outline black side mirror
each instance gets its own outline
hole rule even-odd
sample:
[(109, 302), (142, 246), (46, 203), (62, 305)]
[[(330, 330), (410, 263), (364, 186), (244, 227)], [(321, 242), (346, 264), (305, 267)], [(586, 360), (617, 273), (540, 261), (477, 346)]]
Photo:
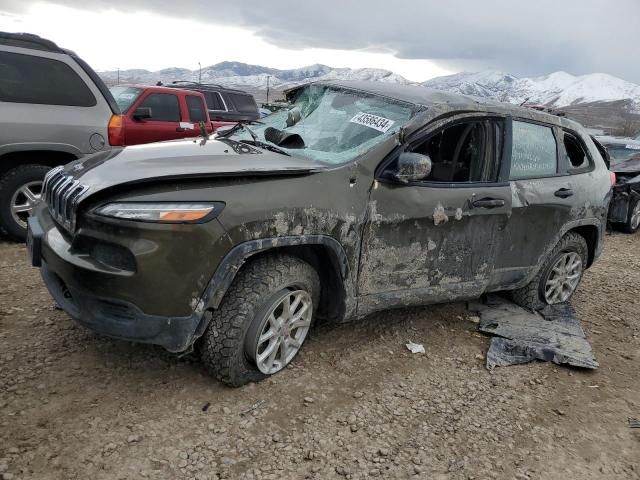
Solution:
[(152, 109), (149, 107), (139, 107), (134, 111), (133, 118), (137, 120), (143, 120), (147, 119), (152, 118)]
[(423, 180), (431, 174), (432, 162), (430, 156), (412, 152), (404, 152), (399, 155), (397, 162), (397, 168), (393, 175), (396, 180), (402, 183), (408, 183)]

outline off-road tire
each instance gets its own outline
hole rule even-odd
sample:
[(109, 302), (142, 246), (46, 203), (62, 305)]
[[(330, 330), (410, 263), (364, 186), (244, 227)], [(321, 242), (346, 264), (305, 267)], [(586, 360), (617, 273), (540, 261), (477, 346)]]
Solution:
[(311, 265), (293, 256), (279, 254), (262, 256), (246, 264), (237, 275), (218, 308), (214, 310), (208, 327), (197, 345), (202, 362), (210, 374), (226, 385), (236, 387), (261, 380), (267, 376), (259, 371), (255, 365), (249, 358), (245, 350), (245, 339), (252, 324), (261, 320), (262, 311), (268, 299), (278, 292), (293, 287), (306, 290), (312, 297), (314, 310), (317, 309), (320, 292), (320, 281), (317, 273)]
[(635, 233), (640, 229), (640, 225), (636, 226), (635, 228), (631, 226), (632, 216), (633, 212), (637, 205), (640, 204), (640, 198), (634, 198), (629, 205), (628, 211), (627, 222), (619, 224), (620, 230), (627, 233)]
[(15, 167), (0, 177), (0, 226), (8, 235), (11, 238), (18, 241), (25, 241), (26, 237), (26, 229), (16, 222), (12, 216), (11, 211), (11, 200), (15, 192), (21, 187), (29, 182), (42, 181), (45, 175), (51, 169), (48, 166), (36, 164), (29, 164)]
[[(584, 273), (588, 260), (588, 247), (586, 241), (581, 235), (573, 232), (569, 232), (563, 237), (548, 256), (542, 267), (534, 278), (525, 286), (519, 289), (512, 291), (511, 295), (513, 300), (521, 306), (531, 310), (539, 310), (545, 307), (547, 303), (544, 298), (544, 287), (543, 282), (547, 277), (549, 271), (553, 266), (561, 255), (567, 252), (576, 252), (582, 260)], [(576, 290), (579, 286), (579, 281)]]

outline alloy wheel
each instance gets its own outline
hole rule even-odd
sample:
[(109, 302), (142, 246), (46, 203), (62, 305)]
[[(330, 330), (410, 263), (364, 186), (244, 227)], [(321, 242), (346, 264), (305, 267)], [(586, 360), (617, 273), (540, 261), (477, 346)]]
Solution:
[(551, 269), (547, 277), (544, 287), (544, 293), (545, 299), (548, 304), (555, 304), (567, 301), (575, 291), (580, 281), (583, 270), (583, 264), (582, 259), (578, 253), (574, 252), (564, 252), (558, 259)]
[(15, 191), (11, 199), (10, 205), (10, 209), (13, 220), (19, 225), (26, 229), (27, 227), (27, 219), (30, 215), (38, 201), (40, 200), (43, 182), (41, 181), (32, 181), (23, 185)]
[(635, 205), (633, 210), (631, 214), (630, 222), (630, 226), (632, 231), (636, 230), (640, 225), (640, 201), (638, 201)]
[(246, 349), (248, 354), (254, 361), (258, 369), (261, 373), (269, 375), (280, 371), (293, 359), (300, 349), (308, 333), (311, 323), (313, 311), (313, 303), (310, 294), (303, 290), (287, 290), (275, 298), (265, 317), (258, 328), (259, 335), (255, 335), (253, 339), (249, 339)]

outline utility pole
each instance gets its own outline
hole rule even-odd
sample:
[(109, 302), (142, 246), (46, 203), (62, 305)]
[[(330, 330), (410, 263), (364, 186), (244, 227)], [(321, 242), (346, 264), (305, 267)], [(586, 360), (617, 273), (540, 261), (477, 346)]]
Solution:
[(267, 75), (267, 88), (266, 99), (266, 103), (269, 104), (269, 81), (271, 76), (269, 75)]
[(199, 82), (197, 83), (201, 83), (201, 75), (202, 73), (201, 64), (202, 63), (198, 62), (199, 68)]

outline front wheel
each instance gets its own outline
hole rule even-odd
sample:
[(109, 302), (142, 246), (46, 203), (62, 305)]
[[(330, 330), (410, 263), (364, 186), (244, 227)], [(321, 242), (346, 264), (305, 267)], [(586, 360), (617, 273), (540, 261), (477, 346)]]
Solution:
[(267, 255), (249, 263), (240, 271), (219, 306), (213, 313), (210, 323), (198, 345), (202, 361), (210, 373), (222, 382), (230, 386), (240, 386), (276, 373), (286, 367), (300, 351), (309, 331), (320, 293), (320, 282), (315, 269), (307, 263), (295, 257), (286, 255)]
[(628, 233), (633, 233), (637, 232), (640, 227), (640, 198), (634, 198), (631, 202), (629, 206), (627, 222), (622, 225), (622, 230)]
[(22, 241), (26, 240), (27, 219), (40, 198), (44, 177), (50, 168), (46, 166), (32, 164), (19, 166), (7, 172), (0, 180), (0, 226), (15, 240)]
[(569, 301), (577, 289), (588, 262), (588, 248), (586, 242), (582, 236), (576, 233), (571, 232), (565, 235), (547, 258), (537, 275), (525, 287), (512, 291), (512, 297), (515, 302), (524, 307), (533, 310), (539, 310), (545, 306)]

